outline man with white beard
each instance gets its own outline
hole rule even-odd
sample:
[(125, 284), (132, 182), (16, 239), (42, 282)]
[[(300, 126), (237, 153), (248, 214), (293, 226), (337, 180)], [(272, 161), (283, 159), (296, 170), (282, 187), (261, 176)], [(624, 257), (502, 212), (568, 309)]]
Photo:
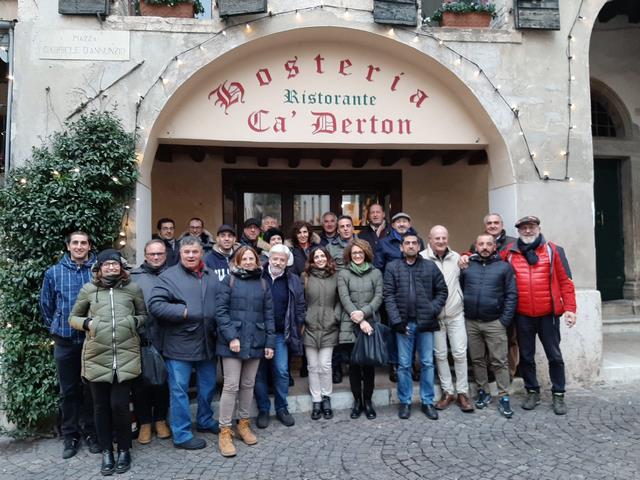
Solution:
[(289, 353), (300, 357), (303, 353), (301, 331), (305, 318), (306, 307), (303, 288), (300, 278), (289, 268), (293, 263), (293, 255), (290, 249), (282, 244), (276, 244), (270, 248), (268, 265), (264, 269), (262, 277), (269, 287), (273, 301), (273, 309), (275, 325), (275, 344), (274, 355), (271, 360), (262, 359), (257, 373), (254, 390), (258, 411), (257, 423), (258, 428), (266, 428), (269, 423), (269, 415), (271, 408), (271, 402), (268, 393), (268, 372), (271, 368), (274, 390), (274, 402), (276, 417), (287, 427), (293, 426), (296, 422), (289, 412), (287, 399), (289, 384), (289, 378), (288, 357)]
[(564, 321), (569, 328), (576, 324), (576, 304), (575, 291), (567, 259), (562, 248), (546, 240), (541, 233), (539, 217), (527, 216), (519, 219), (515, 226), (518, 230), (519, 238), (500, 253), (502, 258), (511, 264), (515, 273), (518, 293), (518, 303), (515, 317), (520, 355), (520, 368), (527, 393), (527, 397), (521, 408), (532, 411), (540, 402), (540, 388), (536, 375), (535, 354), (536, 334), (543, 345), (549, 364), (549, 373), (552, 386), (553, 410), (558, 416), (568, 413), (564, 400), (565, 388), (565, 370), (560, 345), (560, 317), (564, 315)]

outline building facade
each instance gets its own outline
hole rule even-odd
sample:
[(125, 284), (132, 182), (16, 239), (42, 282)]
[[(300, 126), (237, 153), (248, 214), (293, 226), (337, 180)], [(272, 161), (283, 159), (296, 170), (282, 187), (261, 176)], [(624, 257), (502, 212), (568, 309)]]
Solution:
[[(488, 29), (462, 29), (375, 23), (372, 0), (269, 0), (266, 13), (221, 18), (216, 4), (207, 5), (204, 19), (171, 19), (131, 15), (131, 5), (114, 0), (108, 17), (59, 14), (59, 1), (36, 3), (18, 0), (15, 4), (10, 123), (10, 165), (19, 165), (29, 158), (31, 147), (84, 111), (114, 107), (128, 129), (138, 132), (137, 154), (141, 175), (127, 228), (128, 252), (138, 260), (160, 217), (174, 217), (179, 232), (193, 215), (201, 217), (212, 230), (221, 223), (240, 225), (246, 217), (274, 214), (285, 226), (301, 218), (317, 223), (325, 210), (351, 214), (360, 225), (371, 202), (382, 202), (387, 212), (408, 211), (424, 237), (434, 223), (448, 226), (453, 247), (464, 251), (482, 228), (482, 218), (488, 211), (500, 212), (511, 235), (515, 219), (530, 214), (540, 216), (544, 235), (565, 247), (570, 260), (578, 297), (579, 327), (562, 335), (571, 380), (587, 383), (597, 377), (601, 363), (602, 343), (601, 298), (623, 300), (633, 310), (640, 299), (639, 221), (636, 207), (639, 201), (640, 38), (636, 13), (623, 2), (565, 0), (559, 8), (559, 30), (516, 29), (517, 0), (496, 0), (498, 14)], [(435, 2), (424, 1), (425, 17)]]

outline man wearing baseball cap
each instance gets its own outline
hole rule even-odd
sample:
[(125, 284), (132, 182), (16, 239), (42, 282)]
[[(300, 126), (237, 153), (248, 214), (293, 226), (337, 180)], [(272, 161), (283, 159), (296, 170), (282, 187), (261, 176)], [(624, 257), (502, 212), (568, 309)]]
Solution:
[(228, 224), (223, 224), (218, 229), (216, 235), (215, 242), (210, 252), (206, 255), (204, 260), (206, 265), (217, 274), (219, 280), (222, 281), (229, 273), (229, 263), (236, 249), (240, 246), (236, 241), (236, 234), (234, 229)]
[(540, 230), (540, 219), (535, 216), (526, 216), (517, 221), (516, 226), (519, 236), (516, 242), (511, 243), (501, 254), (502, 258), (511, 264), (515, 273), (518, 293), (518, 301), (515, 320), (520, 354), (520, 368), (527, 393), (526, 399), (522, 406), (526, 410), (533, 410), (540, 402), (540, 387), (536, 376), (535, 353), (536, 334), (543, 345), (549, 364), (549, 372), (552, 385), (553, 411), (559, 416), (568, 413), (564, 399), (565, 389), (565, 370), (560, 345), (560, 317), (564, 315), (564, 320), (569, 328), (576, 324), (576, 304), (575, 291), (568, 262), (562, 248), (546, 240)]

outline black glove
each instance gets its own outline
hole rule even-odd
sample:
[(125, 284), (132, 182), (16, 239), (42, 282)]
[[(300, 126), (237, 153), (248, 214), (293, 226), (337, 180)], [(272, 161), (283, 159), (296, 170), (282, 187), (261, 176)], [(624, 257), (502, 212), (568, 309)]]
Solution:
[(403, 323), (397, 323), (393, 325), (393, 329), (396, 333), (403, 334), (403, 335), (407, 333), (407, 328), (405, 324)]

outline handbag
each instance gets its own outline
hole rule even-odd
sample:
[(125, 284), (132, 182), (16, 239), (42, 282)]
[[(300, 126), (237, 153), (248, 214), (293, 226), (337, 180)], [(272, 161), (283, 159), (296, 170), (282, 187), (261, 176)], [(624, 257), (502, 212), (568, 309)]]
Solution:
[(152, 344), (151, 344), (141, 346), (141, 360), (142, 378), (145, 385), (152, 386), (159, 386), (164, 384), (167, 379), (167, 369), (163, 357)]
[(388, 364), (388, 353), (387, 340), (389, 337), (389, 328), (379, 322), (372, 322), (373, 331), (371, 335), (367, 335), (361, 331), (357, 332), (357, 337), (351, 355), (351, 363), (356, 365), (367, 366), (383, 366)]

